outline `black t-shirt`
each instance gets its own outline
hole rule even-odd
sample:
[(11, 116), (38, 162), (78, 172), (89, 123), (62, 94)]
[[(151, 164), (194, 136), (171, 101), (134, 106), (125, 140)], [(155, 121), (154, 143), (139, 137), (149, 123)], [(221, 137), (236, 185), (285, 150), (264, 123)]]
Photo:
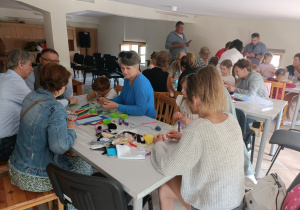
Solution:
[(187, 69), (184, 71), (183, 72), (180, 76), (178, 82), (177, 91), (181, 92), (182, 91), (182, 87), (180, 83), (182, 78), (186, 76), (187, 75), (192, 74), (196, 72), (197, 68), (193, 68), (195, 69)]
[(145, 70), (142, 72), (145, 77), (149, 80), (154, 90), (154, 91), (159, 92), (168, 92), (167, 89), (167, 81), (169, 73), (168, 72), (164, 72), (161, 68), (155, 67), (154, 68)]
[[(294, 76), (294, 66), (292, 65), (290, 65), (286, 67), (289, 73), (289, 76)], [(300, 78), (297, 79), (300, 80)]]

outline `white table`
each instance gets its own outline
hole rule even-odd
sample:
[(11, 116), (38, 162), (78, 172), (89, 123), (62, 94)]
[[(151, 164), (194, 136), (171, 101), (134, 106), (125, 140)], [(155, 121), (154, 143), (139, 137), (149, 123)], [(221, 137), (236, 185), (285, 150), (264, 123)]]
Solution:
[[(276, 124), (276, 130), (280, 128), (281, 119), (283, 111), (284, 106), (287, 104), (287, 101), (276, 100), (274, 99), (268, 99), (273, 101), (273, 106), (272, 110), (262, 111), (263, 106), (262, 105), (258, 105), (248, 102), (237, 101), (237, 103), (235, 103), (235, 107), (241, 109), (246, 112), (248, 118), (261, 121), (264, 122), (264, 131), (262, 134), (260, 146), (256, 164), (255, 173), (255, 177), (258, 179), (261, 167), (264, 151), (267, 139), (267, 134), (270, 129), (271, 123), (272, 120), (277, 116), (278, 116)], [(273, 149), (271, 149), (270, 154), (274, 153), (275, 145), (272, 145)]]
[[(85, 126), (79, 126), (76, 128), (77, 134), (77, 138), (73, 147), (73, 151), (89, 163), (97, 170), (107, 176), (116, 180), (121, 183), (125, 191), (133, 197), (133, 204), (134, 210), (142, 210), (142, 205), (143, 197), (156, 189), (174, 177), (172, 176), (165, 176), (156, 171), (152, 164), (149, 156), (144, 160), (130, 160), (118, 159), (116, 156), (110, 157), (106, 155), (102, 155), (102, 151), (91, 150), (88, 143), (96, 138), (94, 126), (87, 125)], [(154, 135), (160, 133), (166, 134), (172, 127), (164, 123), (157, 121), (159, 123), (147, 126), (141, 126), (134, 128), (130, 128), (130, 126), (118, 125), (118, 129), (136, 129), (139, 134), (150, 134)], [(143, 116), (129, 116), (126, 121), (137, 125), (148, 122), (153, 122), (157, 120)], [(87, 103), (85, 96), (78, 96), (80, 105), (83, 105)], [(154, 126), (159, 126), (163, 129), (160, 132), (153, 130)], [(174, 148), (177, 142), (169, 142), (170, 149)], [(79, 106), (71, 108), (67, 110), (74, 110), (79, 108)], [(101, 126), (106, 128), (106, 126), (102, 124)]]
[(292, 122), (291, 129), (294, 129), (295, 127), (295, 123), (297, 118), (298, 112), (300, 105), (300, 82), (298, 82), (297, 84), (296, 82), (296, 87), (294, 88), (286, 88), (286, 91), (291, 92), (298, 93), (298, 99), (295, 111)]

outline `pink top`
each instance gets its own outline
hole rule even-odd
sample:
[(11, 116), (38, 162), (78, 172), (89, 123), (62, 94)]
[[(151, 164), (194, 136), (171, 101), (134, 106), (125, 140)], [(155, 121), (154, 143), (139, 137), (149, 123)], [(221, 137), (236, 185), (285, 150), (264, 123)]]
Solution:
[[(294, 88), (297, 86), (293, 83), (286, 83), (286, 88)], [(278, 92), (277, 98), (279, 100), (281, 100), (282, 92), (282, 88), (280, 88)], [(275, 87), (273, 90), (272, 96), (270, 96), (274, 99), (276, 99), (275, 97), (276, 97), (277, 88)], [(276, 80), (278, 79), (270, 78), (266, 79), (269, 81), (279, 82)]]
[(296, 210), (300, 208), (300, 184), (298, 184), (290, 191), (285, 199), (283, 204), (282, 209), (287, 210)]
[(275, 73), (267, 71), (264, 70), (267, 69), (275, 69), (275, 66), (271, 64), (266, 64), (263, 63), (259, 64), (259, 65), (257, 69), (262, 75), (263, 77), (267, 78), (274, 77), (275, 75)]

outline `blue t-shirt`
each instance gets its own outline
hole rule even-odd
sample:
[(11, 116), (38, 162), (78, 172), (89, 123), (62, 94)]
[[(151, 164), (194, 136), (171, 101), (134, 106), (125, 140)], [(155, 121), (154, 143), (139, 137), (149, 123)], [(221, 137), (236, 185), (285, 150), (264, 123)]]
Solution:
[(129, 85), (129, 80), (127, 79), (124, 80), (124, 85), (121, 92), (120, 96), (117, 97), (110, 100), (119, 104), (118, 108), (118, 112), (119, 111), (132, 115), (139, 116), (145, 116), (143, 115), (150, 117), (154, 119), (156, 118), (156, 111), (154, 107), (154, 92), (150, 82), (149, 81), (143, 74), (139, 74), (135, 79), (131, 85)]

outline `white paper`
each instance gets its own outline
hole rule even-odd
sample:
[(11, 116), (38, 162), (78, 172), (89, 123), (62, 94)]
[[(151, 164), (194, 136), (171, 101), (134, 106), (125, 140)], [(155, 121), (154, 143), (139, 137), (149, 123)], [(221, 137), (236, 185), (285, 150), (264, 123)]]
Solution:
[(145, 149), (140, 147), (141, 148), (130, 147), (127, 145), (116, 145), (117, 154), (118, 158), (123, 159), (145, 159), (146, 150)]

